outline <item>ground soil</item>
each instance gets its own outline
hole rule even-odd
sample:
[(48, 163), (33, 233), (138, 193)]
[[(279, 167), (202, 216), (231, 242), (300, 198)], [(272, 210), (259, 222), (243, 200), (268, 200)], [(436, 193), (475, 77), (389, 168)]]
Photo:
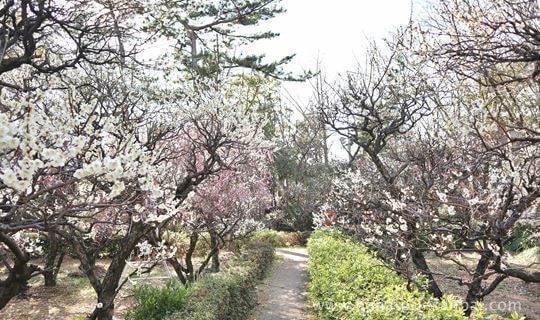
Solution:
[[(0, 310), (0, 320), (82, 320), (93, 311), (96, 303), (96, 295), (87, 278), (80, 272), (78, 260), (67, 257), (62, 264), (56, 287), (45, 287), (43, 277), (38, 276), (31, 279), (26, 293), (12, 299), (4, 309)], [(134, 278), (132, 282), (128, 281), (121, 290), (115, 302), (115, 318), (123, 319), (128, 309), (134, 304), (133, 291), (134, 285), (144, 283), (155, 285), (163, 285), (167, 280), (175, 277), (174, 272), (170, 266), (166, 268), (160, 264), (148, 275), (144, 275), (140, 278)], [(100, 259), (96, 262), (103, 274), (110, 263), (110, 259)], [(33, 259), (32, 263), (42, 265), (43, 261)], [(126, 266), (125, 274), (134, 270)]]
[[(506, 316), (516, 311), (520, 316), (526, 316), (526, 320), (540, 320), (540, 283), (527, 283), (521, 280), (514, 278), (507, 278), (490, 294), (484, 299), (483, 303), (485, 310), (488, 314), (493, 314)], [(466, 279), (470, 278), (467, 273), (463, 268), (448, 260), (443, 260), (431, 255), (428, 259), (431, 271), (439, 275), (435, 277), (441, 288), (445, 294), (452, 294), (461, 298), (465, 298), (467, 287), (459, 285), (457, 281), (446, 278), (446, 275)], [(479, 258), (469, 254), (453, 257), (470, 270), (474, 270), (475, 264)], [(513, 266), (531, 266), (528, 271), (535, 272), (540, 272), (539, 265), (534, 265), (532, 260), (524, 260), (515, 258), (511, 260)], [(487, 285), (494, 279), (494, 275), (486, 280)]]
[[(53, 287), (44, 287), (42, 277), (36, 277), (31, 279), (29, 288), (26, 293), (12, 299), (4, 309), (0, 310), (0, 319), (12, 320), (67, 320), (84, 319), (84, 316), (92, 312), (96, 302), (96, 297), (95, 293), (86, 277), (78, 270), (79, 262), (69, 257), (65, 259), (60, 272), (57, 286)], [(121, 291), (119, 298), (116, 304), (117, 307), (116, 314), (122, 318), (128, 307), (132, 305), (133, 299), (127, 285), (126, 290)], [(108, 263), (108, 259), (102, 259), (97, 262), (98, 265), (105, 267)], [(33, 263), (40, 263), (40, 261), (33, 261)]]

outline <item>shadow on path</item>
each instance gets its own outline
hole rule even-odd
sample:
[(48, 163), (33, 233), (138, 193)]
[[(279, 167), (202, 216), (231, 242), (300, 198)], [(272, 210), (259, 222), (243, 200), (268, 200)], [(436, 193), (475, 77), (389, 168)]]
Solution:
[(303, 248), (279, 248), (275, 251), (279, 254), (293, 255), (296, 256), (306, 259), (305, 260), (304, 262), (307, 261), (308, 255), (307, 256), (307, 251)]

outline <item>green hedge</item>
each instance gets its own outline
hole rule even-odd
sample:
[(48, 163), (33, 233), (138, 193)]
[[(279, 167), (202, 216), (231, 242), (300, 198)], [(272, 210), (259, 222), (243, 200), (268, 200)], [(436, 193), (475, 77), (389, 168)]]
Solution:
[(309, 237), (310, 232), (293, 231), (293, 232), (278, 231), (274, 230), (267, 229), (258, 231), (253, 235), (253, 239), (257, 239), (263, 241), (268, 241), (272, 243), (274, 247), (294, 247), (305, 246)]
[(363, 246), (351, 240), (334, 230), (318, 230), (313, 233), (308, 242), (308, 250), (309, 296), (317, 312), (321, 319), (371, 319), (375, 320), (408, 319), (468, 319), (462, 315), (460, 303), (450, 297), (445, 297), (440, 301), (429, 296), (425, 291), (418, 289), (411, 291), (407, 290), (406, 281), (393, 271), (383, 266), (381, 262)]
[(163, 288), (159, 288), (146, 285), (135, 287), (134, 294), (136, 303), (126, 315), (126, 319), (133, 320), (189, 319), (196, 320), (220, 320), (233, 319), (237, 320), (246, 319), (255, 305), (257, 300), (255, 286), (267, 273), (274, 260), (274, 248), (270, 241), (258, 239), (253, 239), (243, 245), (243, 254), (230, 263), (227, 267), (218, 273), (207, 275), (187, 288), (176, 281), (170, 281)]
[(188, 292), (183, 309), (175, 313), (166, 319), (173, 320), (238, 320), (247, 319), (257, 301), (255, 286), (266, 274), (271, 267), (274, 259), (274, 248), (269, 242), (256, 241), (248, 244), (244, 249), (244, 254), (227, 268), (221, 272), (209, 275), (195, 283)]

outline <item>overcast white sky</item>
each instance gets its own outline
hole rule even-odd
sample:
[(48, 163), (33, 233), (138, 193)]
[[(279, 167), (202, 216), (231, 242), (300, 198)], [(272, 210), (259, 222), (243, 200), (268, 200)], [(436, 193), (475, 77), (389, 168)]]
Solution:
[[(287, 69), (298, 72), (309, 69), (314, 70), (318, 59), (322, 62), (323, 71), (329, 78), (333, 78), (338, 73), (354, 67), (357, 60), (362, 60), (364, 49), (368, 41), (380, 39), (394, 30), (397, 26), (406, 24), (410, 18), (411, 8), (411, 0), (283, 0), (282, 3), (287, 12), (269, 21), (265, 26), (274, 32), (278, 32), (282, 35), (275, 39), (257, 44), (257, 50), (267, 53), (269, 57), (278, 58), (293, 53), (297, 54), (295, 59)], [(309, 95), (310, 88), (309, 84), (288, 84), (284, 86), (300, 100), (305, 102)]]
[(268, 54), (287, 54), (291, 52), (298, 53), (294, 65), (306, 68), (312, 67), (319, 56), (327, 68), (327, 72), (336, 72), (355, 64), (355, 56), (361, 56), (366, 40), (382, 38), (398, 26), (407, 23), (410, 15), (410, 0), (283, 0), (283, 5), (288, 11), (269, 22), (270, 30), (281, 33), (280, 37), (264, 44)]

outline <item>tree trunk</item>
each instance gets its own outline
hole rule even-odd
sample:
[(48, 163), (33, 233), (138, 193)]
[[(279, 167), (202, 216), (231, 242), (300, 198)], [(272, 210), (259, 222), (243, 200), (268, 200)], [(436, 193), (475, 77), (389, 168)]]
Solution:
[(89, 250), (82, 245), (82, 239), (74, 235), (64, 234), (69, 241), (81, 263), (81, 268), (83, 269), (96, 293), (98, 298), (97, 304), (94, 310), (88, 319), (93, 320), (112, 320), (114, 313), (114, 301), (121, 286), (120, 282), (127, 260), (137, 244), (140, 240), (149, 230), (141, 223), (134, 223), (131, 228), (131, 232), (125, 236), (122, 242), (107, 269), (105, 276), (101, 280), (97, 275), (95, 266), (96, 250)]
[(59, 240), (56, 234), (50, 231), (48, 234), (49, 247), (49, 251), (47, 255), (46, 264), (43, 273), (45, 284), (45, 286), (50, 287), (56, 286), (57, 276), (65, 254), (64, 252), (60, 250), (60, 246)]
[(0, 280), (0, 310), (15, 296), (25, 291), (28, 285), (28, 281), (34, 274), (34, 272), (39, 270), (38, 266), (28, 263), (30, 259), (27, 253), (19, 247), (15, 241), (9, 236), (2, 232), (0, 232), (0, 242), (4, 244), (14, 256), (15, 260), (14, 264), (9, 271), (8, 277), (4, 280)]
[(193, 264), (193, 256), (199, 237), (198, 233), (194, 231), (191, 235), (190, 238), (190, 244), (185, 256), (186, 273), (187, 281), (187, 282), (191, 283), (195, 281), (196, 278), (194, 265)]
[[(104, 307), (98, 308), (96, 307), (93, 312), (88, 318), (90, 320), (112, 320), (114, 315), (114, 304), (113, 302), (109, 302), (105, 308), (106, 303), (103, 303)], [(101, 300), (99, 301), (103, 301), (105, 300)]]
[[(166, 260), (166, 263), (169, 263), (173, 268), (175, 272), (177, 277), (182, 284), (186, 285), (188, 281), (185, 275), (187, 271), (187, 269), (182, 266), (181, 259), (180, 261), (176, 255)], [(163, 232), (161, 232), (165, 229), (160, 229), (158, 233), (159, 234), (151, 234), (147, 237), (151, 244), (157, 246), (163, 239)]]
[(37, 266), (23, 262), (16, 262), (9, 274), (6, 280), (0, 281), (0, 309), (4, 308), (6, 305), (12, 298), (25, 291), (28, 285), (28, 281), (33, 275), (33, 273), (39, 269)]
[(329, 166), (329, 156), (328, 139), (326, 126), (323, 121), (322, 123), (320, 124), (322, 128), (321, 133), (322, 131), (322, 143), (324, 162), (326, 168), (330, 167)]
[(210, 244), (212, 252), (211, 259), (211, 272), (219, 272), (220, 268), (219, 253), (219, 241), (217, 233), (213, 229), (209, 231), (210, 237)]
[(121, 255), (120, 253), (121, 258), (114, 258), (109, 267), (105, 276), (102, 281), (101, 289), (98, 293), (98, 304), (89, 319), (94, 320), (112, 320), (114, 313), (114, 302), (125, 265), (125, 262), (129, 255), (124, 254), (129, 250), (122, 250)]
[(488, 269), (489, 263), (492, 257), (493, 256), (491, 252), (484, 252), (481, 256), (476, 267), (473, 280), (469, 287), (465, 301), (464, 306), (464, 311), (466, 316), (471, 316), (473, 306), (479, 301), (481, 300), (482, 292), (482, 277)]
[(434, 278), (426, 261), (423, 253), (413, 248), (412, 247), (411, 251), (411, 257), (414, 264), (417, 270), (428, 279), (428, 290), (434, 297), (438, 298), (442, 298), (443, 294), (437, 283)]
[(181, 283), (185, 285), (187, 284), (187, 280), (184, 274), (184, 269), (181, 264), (176, 257), (172, 257), (167, 260), (167, 262), (171, 264), (177, 276), (181, 282)]

